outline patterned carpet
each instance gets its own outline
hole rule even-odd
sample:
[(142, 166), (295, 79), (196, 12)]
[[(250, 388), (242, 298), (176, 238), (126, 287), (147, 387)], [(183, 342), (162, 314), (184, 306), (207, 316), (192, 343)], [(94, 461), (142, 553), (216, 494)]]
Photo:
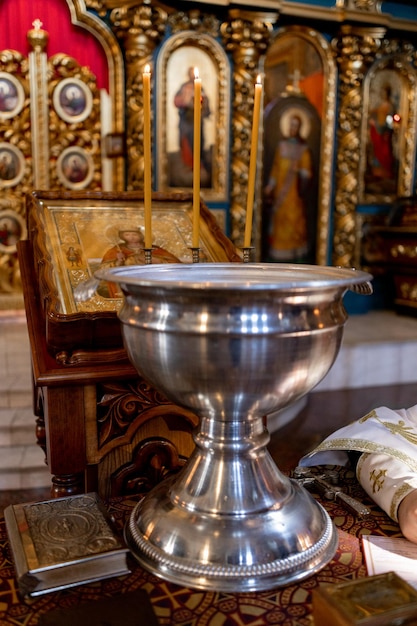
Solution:
[[(17, 594), (14, 567), (3, 521), (0, 516), (0, 613), (0, 626), (38, 626), (42, 616), (56, 609), (70, 609), (105, 598), (115, 597), (141, 589), (146, 591), (161, 626), (257, 626), (261, 624), (278, 624), (282, 626), (312, 626), (312, 591), (323, 583), (338, 583), (366, 576), (360, 538), (364, 534), (398, 535), (398, 528), (374, 505), (371, 516), (362, 520), (351, 514), (337, 503), (326, 501), (324, 505), (336, 525), (339, 537), (339, 546), (336, 556), (323, 570), (299, 583), (259, 593), (238, 593), (204, 592), (184, 588), (160, 579), (146, 571), (132, 559), (132, 574), (41, 596), (37, 600), (23, 601)], [(293, 421), (271, 436), (270, 451), (280, 469), (286, 473), (295, 467), (300, 457), (335, 429), (362, 415), (371, 408), (384, 404), (393, 407), (411, 406), (415, 401), (415, 385), (318, 393), (311, 394), (307, 405)], [(8, 504), (49, 499), (49, 489), (0, 491), (0, 513)], [(112, 503), (112, 512), (121, 530), (132, 506), (132, 501), (120, 501)], [(352, 495), (369, 503), (351, 472), (343, 474), (343, 486)]]
[(38, 489), (32, 489), (24, 490), (26, 489), (12, 491), (4, 490), (0, 491), (0, 516), (2, 516), (5, 508), (11, 504), (34, 502), (45, 500), (50, 498), (50, 488), (40, 488)]
[[(278, 624), (282, 626), (310, 626), (314, 624), (312, 612), (312, 593), (320, 584), (341, 583), (364, 577), (366, 572), (361, 546), (361, 535), (368, 534), (398, 535), (398, 528), (376, 507), (372, 507), (372, 514), (364, 519), (356, 518), (338, 503), (326, 501), (324, 505), (335, 523), (339, 539), (339, 547), (333, 560), (319, 572), (296, 583), (257, 593), (235, 593), (216, 591), (202, 591), (185, 588), (163, 580), (146, 571), (132, 558), (130, 574), (44, 595), (29, 601), (22, 601), (16, 592), (16, 582), (10, 547), (6, 537), (4, 521), (0, 519), (0, 626), (37, 626), (42, 623), (43, 617), (58, 609), (68, 612), (65, 624), (70, 624), (71, 609), (93, 603), (104, 598), (118, 598), (122, 595), (141, 589), (145, 591), (151, 603), (160, 626), (258, 626), (262, 624)], [(111, 503), (110, 510), (121, 530), (135, 501), (118, 500)], [(344, 487), (352, 496), (363, 499), (369, 504), (351, 472), (342, 472), (341, 477)], [(126, 624), (126, 621), (116, 621), (109, 624)]]

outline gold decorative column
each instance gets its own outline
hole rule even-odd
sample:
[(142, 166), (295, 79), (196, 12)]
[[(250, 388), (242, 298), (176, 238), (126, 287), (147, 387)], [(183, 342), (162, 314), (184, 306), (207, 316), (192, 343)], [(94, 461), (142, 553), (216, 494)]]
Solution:
[(127, 190), (143, 189), (144, 160), (143, 155), (143, 104), (142, 77), (145, 65), (149, 65), (152, 71), (152, 53), (163, 37), (167, 21), (167, 13), (160, 7), (151, 6), (151, 2), (147, 0), (138, 6), (125, 6), (115, 9), (111, 12), (110, 17), (116, 35), (123, 41), (126, 63), (126, 139), (127, 161)]
[[(250, 154), (253, 106), (256, 77), (260, 71), (260, 64), (261, 56), (266, 52), (277, 14), (250, 14), (237, 10), (230, 12), (230, 19), (221, 25), (221, 33), (226, 51), (232, 54), (234, 63), (233, 84), (231, 159), (230, 205), (231, 231), (230, 236), (235, 245), (242, 246), (245, 226), (245, 221)], [(255, 202), (254, 225), (254, 232), (259, 232), (260, 216)], [(262, 151), (259, 151), (258, 166), (261, 161)], [(258, 188), (254, 196), (260, 196)], [(262, 180), (260, 174), (256, 180)]]
[(32, 163), (34, 188), (39, 189), (46, 189), (50, 187), (48, 162), (49, 158), (49, 107), (48, 84), (48, 60), (45, 51), (50, 36), (42, 27), (42, 22), (38, 19), (33, 22), (33, 28), (27, 32), (27, 39), (33, 51), (29, 53), (29, 83), (30, 87), (32, 140), (33, 158)]
[(333, 265), (348, 267), (354, 264), (356, 237), (355, 217), (358, 198), (360, 168), (361, 128), (363, 109), (363, 81), (368, 69), (374, 61), (385, 33), (385, 28), (369, 28), (347, 26), (342, 28), (339, 38), (332, 42), (340, 70), (339, 105), (340, 109), (337, 133), (338, 146), (336, 168), (336, 182), (334, 216)]

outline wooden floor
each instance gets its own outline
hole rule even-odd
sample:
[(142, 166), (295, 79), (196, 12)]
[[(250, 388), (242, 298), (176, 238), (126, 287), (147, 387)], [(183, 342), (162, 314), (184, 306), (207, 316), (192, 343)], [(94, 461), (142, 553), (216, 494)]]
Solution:
[[(384, 405), (394, 409), (409, 407), (417, 403), (417, 385), (413, 384), (404, 385), (318, 392), (314, 392), (309, 395), (305, 408), (289, 423), (271, 435), (269, 449), (279, 468), (285, 472), (291, 471), (297, 464), (299, 459), (328, 435), (342, 426), (354, 420), (358, 419), (372, 409)], [(8, 504), (43, 500), (50, 498), (49, 489), (40, 488), (30, 490), (0, 491), (0, 514)]]

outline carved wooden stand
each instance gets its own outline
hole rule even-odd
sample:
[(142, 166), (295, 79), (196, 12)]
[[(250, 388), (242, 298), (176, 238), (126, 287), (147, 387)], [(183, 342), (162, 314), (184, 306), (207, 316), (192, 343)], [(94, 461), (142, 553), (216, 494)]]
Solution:
[(22, 241), (17, 245), (23, 286), (31, 352), (34, 390), (34, 412), (37, 417), (36, 434), (38, 442), (45, 452), (52, 482), (52, 497), (60, 497), (88, 491), (98, 491), (102, 497), (122, 495), (147, 491), (167, 475), (179, 469), (194, 447), (191, 432), (198, 420), (195, 416), (171, 403), (139, 377), (123, 350), (74, 352), (70, 358), (48, 353), (45, 337), (45, 321), (42, 315), (33, 267), (33, 254), (30, 241)]

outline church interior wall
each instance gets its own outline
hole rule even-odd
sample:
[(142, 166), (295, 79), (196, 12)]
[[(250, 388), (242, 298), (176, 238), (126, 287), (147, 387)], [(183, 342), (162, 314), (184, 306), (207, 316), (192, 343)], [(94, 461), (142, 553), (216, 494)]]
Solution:
[[(144, 130), (142, 75), (147, 64), (152, 74), (152, 183), (154, 192), (172, 193), (192, 191), (192, 177), (181, 152), (178, 113), (172, 101), (190, 66), (200, 64), (210, 107), (204, 132), (205, 144), (201, 196), (235, 246), (242, 247), (245, 225), (255, 82), (260, 74), (263, 82), (263, 111), (259, 142), (252, 242), (254, 259), (263, 261), (280, 260), (360, 267), (376, 272), (377, 285), (384, 283), (387, 264), (384, 245), (375, 244), (374, 227), (385, 223), (396, 199), (415, 194), (417, 89), (417, 9), (412, 1), (380, 2), (376, 0), (262, 1), (255, 9), (248, 3), (203, 2), (162, 3), (115, 0), (53, 0), (44, 1), (1, 0), (0, 9), (1, 24), (8, 24), (0, 57), (0, 79), (15, 97), (0, 110), (0, 145), (7, 168), (0, 174), (2, 233), (0, 248), (0, 290), (4, 295), (20, 291), (16, 241), (27, 236), (25, 195), (34, 189), (50, 189), (65, 193), (81, 190), (143, 191), (144, 168), (143, 137)], [(292, 117), (300, 121), (304, 179), (298, 177), (290, 204), (297, 226), (306, 221), (295, 245), (280, 244), (277, 198), (266, 193), (276, 150), (283, 145)], [(68, 113), (58, 97), (71, 87), (81, 87), (81, 112)], [(375, 119), (389, 92), (389, 122), (376, 131)], [(391, 295), (377, 291), (374, 306), (385, 306)], [(79, 159), (84, 171), (68, 173), (66, 163)], [(375, 154), (376, 148), (390, 151), (382, 165)]]

